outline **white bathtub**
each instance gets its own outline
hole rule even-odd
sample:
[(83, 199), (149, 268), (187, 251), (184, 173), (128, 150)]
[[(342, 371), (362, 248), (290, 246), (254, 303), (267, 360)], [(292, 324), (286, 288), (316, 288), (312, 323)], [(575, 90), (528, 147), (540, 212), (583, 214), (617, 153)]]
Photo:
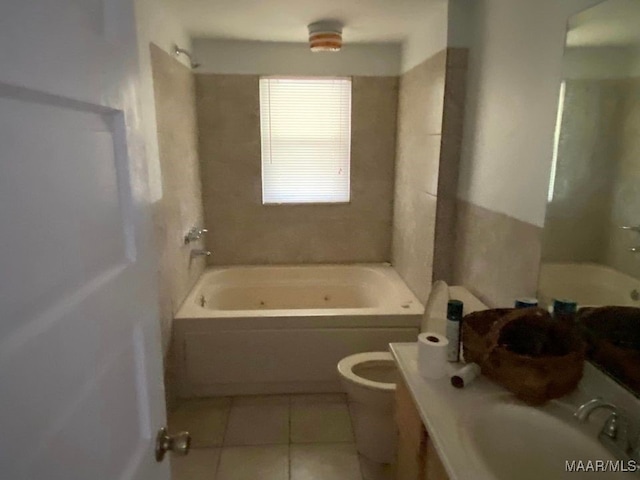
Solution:
[(174, 349), (177, 366), (176, 377), (180, 397), (276, 393), (329, 392), (341, 390), (335, 366), (342, 357), (360, 352), (387, 349), (390, 342), (416, 341), (423, 308), (392, 267), (385, 265), (318, 265), (314, 266), (271, 266), (212, 268), (204, 273), (180, 308), (174, 323)]
[(538, 296), (540, 300), (546, 305), (552, 304), (554, 298), (570, 299), (577, 302), (579, 306), (592, 306), (615, 305), (640, 307), (640, 301), (634, 299), (636, 293), (640, 295), (640, 281), (630, 276), (604, 265), (592, 263), (549, 263), (541, 265)]

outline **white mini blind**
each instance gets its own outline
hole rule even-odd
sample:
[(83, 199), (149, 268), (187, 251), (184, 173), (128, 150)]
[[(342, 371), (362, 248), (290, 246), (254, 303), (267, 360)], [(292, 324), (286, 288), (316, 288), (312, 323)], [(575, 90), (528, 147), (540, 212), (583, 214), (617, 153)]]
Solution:
[(328, 203), (349, 202), (350, 196), (351, 87), (351, 78), (295, 78), (265, 77), (260, 79), (260, 95), (262, 158), (262, 192), (264, 204), (299, 203)]

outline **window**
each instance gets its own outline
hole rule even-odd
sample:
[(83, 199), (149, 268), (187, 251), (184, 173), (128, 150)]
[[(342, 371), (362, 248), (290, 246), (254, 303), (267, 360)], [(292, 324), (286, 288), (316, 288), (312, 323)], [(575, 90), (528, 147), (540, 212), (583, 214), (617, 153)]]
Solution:
[(262, 153), (262, 188), (263, 204), (302, 203), (333, 203), (350, 202), (351, 84), (351, 80), (347, 78), (298, 78), (264, 77), (260, 79), (260, 98)]

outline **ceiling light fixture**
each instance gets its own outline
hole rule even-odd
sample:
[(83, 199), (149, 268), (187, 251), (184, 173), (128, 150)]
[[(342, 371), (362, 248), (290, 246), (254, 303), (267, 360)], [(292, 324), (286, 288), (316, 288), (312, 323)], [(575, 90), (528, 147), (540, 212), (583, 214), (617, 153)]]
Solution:
[(343, 26), (340, 22), (327, 20), (323, 20), (308, 25), (310, 48), (312, 52), (335, 52), (340, 51), (342, 44), (342, 30)]

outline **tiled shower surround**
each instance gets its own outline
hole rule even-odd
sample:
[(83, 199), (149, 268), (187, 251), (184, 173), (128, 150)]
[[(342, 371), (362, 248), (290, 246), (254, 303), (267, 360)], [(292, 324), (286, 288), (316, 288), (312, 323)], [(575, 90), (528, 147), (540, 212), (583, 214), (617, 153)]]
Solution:
[(465, 286), (489, 306), (513, 306), (514, 299), (518, 297), (532, 297), (536, 294), (540, 260), (542, 228), (495, 211), (490, 210), (462, 200), (457, 200), (457, 208), (455, 250), (455, 259), (453, 269), (453, 283)]
[(640, 277), (640, 265), (635, 254), (628, 249), (638, 245), (638, 234), (618, 228), (623, 225), (636, 225), (638, 221), (637, 213), (639, 209), (637, 192), (640, 168), (640, 140), (637, 133), (640, 128), (640, 77), (614, 79), (567, 79), (553, 199), (548, 207), (544, 236), (544, 260), (551, 262), (593, 262), (606, 265), (635, 277)]
[(399, 101), (393, 243), (392, 262), (400, 274), (421, 301), (426, 301), (432, 280), (443, 279), (451, 283), (455, 256), (454, 243), (456, 232), (456, 201), (464, 111), (468, 50), (463, 48), (449, 48), (434, 55), (401, 76)]
[(191, 259), (190, 254), (191, 246), (185, 246), (182, 237), (193, 225), (203, 225), (202, 199), (197, 144), (197, 127), (195, 111), (195, 85), (192, 71), (155, 45), (151, 44), (150, 48), (153, 76), (159, 146), (159, 154), (162, 176), (162, 197), (154, 206), (154, 223), (160, 256), (159, 265), (160, 299), (163, 349), (167, 351), (173, 317), (189, 291), (204, 269), (205, 263), (203, 259)]
[(191, 225), (203, 224), (210, 229), (205, 246), (213, 252), (209, 260), (214, 265), (257, 264), (390, 262), (423, 303), (434, 279), (465, 285), (489, 304), (508, 304), (514, 296), (535, 294), (541, 229), (456, 198), (464, 111), (468, 49), (452, 48), (443, 50), (399, 77), (353, 77), (351, 200), (350, 204), (263, 206), (261, 199), (261, 147), (260, 142), (259, 75), (196, 74), (153, 45), (152, 52), (163, 179), (163, 198), (156, 207), (156, 226), (160, 240), (163, 326), (168, 338), (170, 318), (204, 267), (204, 260), (189, 260), (189, 250), (179, 240)]
[(209, 261), (214, 265), (383, 262), (390, 258), (398, 80), (394, 77), (353, 77), (352, 101), (351, 178), (351, 200), (349, 204), (299, 205), (263, 205), (261, 197), (261, 161), (259, 75), (236, 75), (196, 74), (200, 158), (202, 175), (205, 221), (211, 231), (206, 244), (213, 254)]

